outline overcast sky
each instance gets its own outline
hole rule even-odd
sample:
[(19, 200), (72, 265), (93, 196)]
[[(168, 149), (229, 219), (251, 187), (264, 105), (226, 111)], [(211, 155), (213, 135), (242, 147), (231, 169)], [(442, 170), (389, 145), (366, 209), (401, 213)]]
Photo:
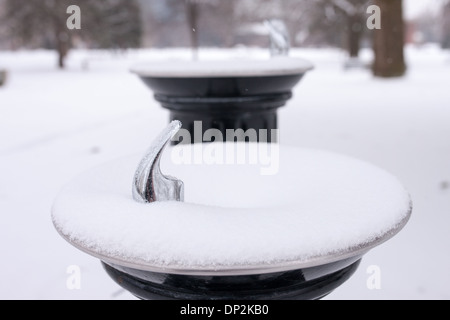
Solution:
[(405, 0), (405, 17), (408, 19), (414, 18), (420, 13), (429, 9), (434, 11), (439, 9), (442, 4), (446, 0)]

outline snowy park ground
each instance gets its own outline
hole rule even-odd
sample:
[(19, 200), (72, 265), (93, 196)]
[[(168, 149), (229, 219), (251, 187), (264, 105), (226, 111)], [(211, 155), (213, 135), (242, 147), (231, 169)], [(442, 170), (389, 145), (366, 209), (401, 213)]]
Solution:
[[(1, 270), (0, 299), (132, 299), (131, 295), (122, 290), (108, 278), (98, 261), (71, 247), (54, 230), (50, 216), (52, 203), (60, 188), (80, 173), (94, 166), (121, 156), (143, 152), (168, 120), (168, 113), (153, 100), (151, 93), (136, 76), (128, 72), (131, 65), (145, 61), (189, 56), (186, 50), (146, 50), (120, 55), (103, 52), (74, 51), (69, 55), (67, 71), (55, 70), (56, 56), (51, 52), (0, 52), (0, 69), (5, 66), (9, 71), (8, 84), (0, 89), (0, 209), (2, 230), (0, 234)], [(344, 55), (337, 50), (296, 50), (291, 54), (312, 61), (316, 67), (295, 90), (295, 98), (279, 112), (282, 144), (330, 150), (366, 160), (395, 174), (410, 192), (414, 202), (413, 219), (400, 235), (367, 255), (355, 276), (327, 299), (450, 299), (450, 104), (450, 54), (431, 46), (407, 49), (409, 72), (405, 78), (392, 80), (377, 80), (364, 70), (343, 71)], [(202, 57), (264, 55), (265, 51), (239, 49), (231, 52), (206, 50), (201, 53)], [(66, 285), (68, 267), (73, 265), (81, 267), (81, 290), (69, 290)], [(369, 290), (367, 286), (368, 268), (375, 265), (381, 269), (381, 290)], [(366, 52), (364, 57), (370, 60), (370, 53)]]

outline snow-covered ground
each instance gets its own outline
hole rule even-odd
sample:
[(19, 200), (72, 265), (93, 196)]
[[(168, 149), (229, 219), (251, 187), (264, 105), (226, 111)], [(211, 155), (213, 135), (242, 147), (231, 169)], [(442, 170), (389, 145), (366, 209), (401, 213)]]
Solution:
[[(55, 70), (56, 56), (51, 52), (0, 52), (0, 67), (7, 67), (10, 72), (7, 86), (0, 88), (0, 209), (2, 230), (0, 234), (1, 274), (0, 299), (132, 299), (131, 295), (122, 290), (107, 277), (98, 261), (74, 249), (57, 234), (52, 225), (50, 215), (52, 203), (60, 188), (80, 173), (98, 164), (126, 155), (143, 152), (168, 120), (168, 114), (153, 99), (151, 93), (136, 76), (128, 72), (131, 65), (145, 61), (190, 56), (186, 50), (148, 50), (119, 55), (102, 52), (72, 52), (68, 60), (68, 70), (62, 71)], [(342, 71), (344, 55), (336, 50), (295, 50), (292, 55), (312, 60), (316, 67), (295, 90), (295, 97), (280, 113), (282, 144), (325, 149), (350, 155), (373, 163), (397, 175), (411, 193), (415, 205), (412, 221), (399, 236), (368, 254), (356, 275), (327, 299), (450, 299), (450, 267), (450, 55), (434, 47), (408, 48), (409, 73), (405, 78), (393, 80), (374, 79), (367, 70)], [(201, 53), (203, 57), (265, 55), (265, 51), (239, 49), (231, 52), (208, 50)], [(81, 267), (81, 290), (68, 290), (66, 283), (69, 275), (66, 270), (73, 265)], [(381, 269), (381, 290), (369, 290), (366, 283), (370, 275), (366, 271), (374, 265)]]

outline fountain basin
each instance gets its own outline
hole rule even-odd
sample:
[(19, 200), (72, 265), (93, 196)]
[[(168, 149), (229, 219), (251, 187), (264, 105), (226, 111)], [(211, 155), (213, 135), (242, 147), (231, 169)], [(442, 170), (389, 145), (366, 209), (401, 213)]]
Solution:
[[(227, 129), (241, 129), (245, 131), (250, 128), (257, 130), (265, 129), (270, 130), (278, 128), (277, 119), (277, 109), (285, 105), (292, 96), (292, 89), (297, 85), (307, 72), (313, 68), (312, 64), (302, 59), (283, 57), (278, 57), (268, 60), (234, 60), (212, 61), (178, 61), (162, 62), (137, 66), (132, 69), (154, 93), (155, 99), (165, 108), (170, 110), (170, 120), (180, 120), (193, 136), (195, 121), (201, 121), (203, 126), (201, 136), (196, 137), (192, 142), (203, 142), (202, 137), (205, 131), (212, 128), (220, 130), (225, 138)], [(258, 136), (258, 141), (264, 140)]]
[[(355, 271), (361, 258), (365, 253), (393, 237), (405, 226), (411, 215), (411, 203), (409, 195), (395, 178), (382, 170), (361, 161), (321, 151), (282, 147), (279, 151), (279, 172), (269, 176), (261, 175), (259, 167), (252, 164), (238, 165), (211, 165), (181, 164), (173, 161), (174, 155), (187, 153), (189, 149), (199, 146), (178, 146), (171, 149), (171, 158), (164, 158), (161, 164), (164, 168), (183, 180), (187, 186), (186, 202), (155, 202), (147, 205), (133, 201), (129, 186), (139, 157), (132, 157), (99, 167), (77, 179), (60, 194), (53, 207), (53, 221), (59, 233), (74, 246), (103, 261), (107, 271), (114, 280), (140, 298), (196, 299), (307, 299), (323, 297), (341, 284)], [(244, 146), (249, 149), (253, 144), (230, 144), (234, 147)], [(212, 145), (199, 145), (206, 153)], [(228, 144), (216, 144), (226, 152)], [(266, 144), (259, 143), (252, 146), (260, 148)]]

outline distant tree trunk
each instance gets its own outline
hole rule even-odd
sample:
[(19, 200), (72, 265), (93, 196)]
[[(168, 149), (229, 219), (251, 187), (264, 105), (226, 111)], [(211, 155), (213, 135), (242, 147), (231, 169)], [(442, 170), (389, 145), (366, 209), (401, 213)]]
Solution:
[(349, 54), (351, 58), (358, 58), (361, 45), (361, 40), (363, 32), (363, 19), (361, 15), (357, 13), (348, 17), (348, 43), (347, 43)]
[(224, 43), (225, 47), (229, 48), (233, 47), (235, 39), (236, 27), (237, 24), (235, 20), (235, 14), (236, 0), (226, 0), (226, 4), (223, 8), (225, 16), (226, 17), (221, 20), (225, 22), (226, 22), (224, 26), (222, 23), (224, 38)]
[(64, 33), (60, 33), (57, 42), (58, 62), (58, 66), (61, 70), (65, 68), (65, 60), (71, 46), (69, 42), (70, 41), (68, 35)]
[(449, 2), (445, 5), (444, 9), (443, 18), (443, 31), (442, 48), (445, 49), (450, 49), (450, 2)]
[(65, 69), (65, 60), (68, 53), (68, 51), (65, 46), (65, 44), (59, 44), (58, 47), (58, 67), (61, 69)]
[(375, 4), (379, 6), (381, 10), (381, 21), (382, 23), (381, 30), (375, 30), (374, 35), (374, 45), (375, 61), (373, 67), (373, 74), (378, 77), (400, 77), (404, 75), (407, 69), (404, 57), (404, 36), (403, 7), (403, 0), (375, 0)]
[(1, 87), (6, 83), (7, 77), (7, 71), (5, 70), (0, 69), (0, 87)]
[(56, 48), (58, 55), (58, 66), (61, 70), (65, 68), (65, 60), (69, 51), (71, 47), (70, 38), (70, 36), (66, 30), (64, 30), (65, 26), (63, 25), (61, 21), (56, 21), (55, 24), (55, 32)]
[(193, 51), (193, 56), (195, 60), (198, 58), (199, 41), (198, 30), (199, 7), (198, 3), (194, 0), (186, 0), (187, 10), (187, 18), (188, 22), (191, 45), (191, 47)]

